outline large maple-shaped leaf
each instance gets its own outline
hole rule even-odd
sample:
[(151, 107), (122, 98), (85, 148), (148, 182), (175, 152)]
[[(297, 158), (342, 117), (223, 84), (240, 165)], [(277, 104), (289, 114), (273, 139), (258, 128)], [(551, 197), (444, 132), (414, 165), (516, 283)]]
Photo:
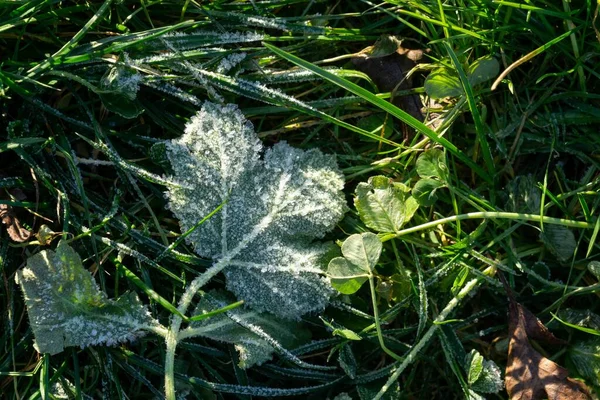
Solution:
[[(260, 313), (248, 308), (237, 308), (190, 324), (189, 330), (194, 332), (199, 336), (226, 343), (233, 343), (239, 354), (239, 367), (247, 368), (264, 363), (272, 358), (272, 353), (277, 350), (272, 343), (276, 343), (283, 348), (293, 348), (306, 342), (310, 337), (310, 331), (304, 328), (298, 323), (280, 319), (268, 313)], [(230, 304), (232, 300), (225, 292), (211, 292), (204, 295), (195, 309), (194, 316), (201, 315)], [(256, 332), (264, 333), (263, 338), (248, 328), (252, 327)]]
[(187, 231), (220, 205), (224, 204), (219, 212), (195, 230), (186, 238), (200, 256), (213, 259), (218, 269), (223, 270), (230, 290), (257, 310), (268, 311), (287, 318), (298, 318), (305, 313), (323, 309), (332, 292), (322, 270), (323, 258), (329, 247), (312, 241), (332, 229), (344, 214), (346, 207), (342, 191), (344, 180), (333, 157), (316, 150), (305, 151), (293, 148), (284, 142), (278, 143), (260, 156), (263, 149), (251, 125), (235, 105), (221, 106), (206, 102), (201, 111), (188, 122), (184, 136), (167, 143), (167, 154), (180, 187), (170, 188), (167, 194), (170, 208), (179, 219), (183, 231)]
[(107, 299), (104, 293), (100, 291), (91, 274), (83, 267), (80, 256), (64, 242), (60, 242), (55, 252), (48, 249), (29, 258), (25, 267), (17, 271), (16, 278), (24, 293), (31, 326), (35, 336), (37, 350), (41, 353), (55, 354), (63, 351), (64, 347), (73, 346), (85, 347), (90, 345), (105, 344), (110, 345), (133, 339), (142, 335), (147, 331), (159, 324), (150, 317), (146, 308), (134, 293), (126, 294), (114, 300)]

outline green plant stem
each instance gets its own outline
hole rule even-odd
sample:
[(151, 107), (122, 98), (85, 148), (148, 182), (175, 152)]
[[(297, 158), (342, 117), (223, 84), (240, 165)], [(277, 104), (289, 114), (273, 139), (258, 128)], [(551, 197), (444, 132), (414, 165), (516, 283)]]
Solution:
[(380, 239), (384, 242), (408, 234), (435, 227), (447, 223), (471, 219), (505, 219), (521, 221), (543, 222), (544, 223), (553, 224), (576, 228), (587, 229), (594, 229), (595, 221), (588, 222), (571, 220), (530, 214), (506, 212), (487, 212), (474, 212), (457, 215), (444, 218), (401, 230), (394, 234), (385, 235)]
[[(176, 398), (175, 392), (174, 369), (175, 353), (178, 342), (177, 336), (181, 322), (181, 318), (177, 317), (173, 317), (173, 323), (167, 334), (166, 339), (165, 375), (165, 396), (167, 400), (175, 400)], [(175, 319), (179, 319), (179, 323), (176, 323)]]
[(199, 290), (203, 286), (226, 267), (228, 263), (216, 263), (199, 276), (194, 279), (189, 285), (181, 297), (178, 308), (179, 314), (172, 315), (171, 325), (167, 333), (166, 338), (165, 373), (165, 396), (167, 400), (176, 400), (175, 391), (174, 363), (177, 344), (181, 340), (180, 335), (181, 325), (184, 319), (179, 315), (184, 315), (192, 301), (194, 296)]
[(373, 274), (369, 274), (369, 282), (374, 316), (378, 339), (382, 350), (393, 358), (398, 361), (402, 361), (402, 358), (392, 351), (388, 349), (384, 342), (382, 333), (381, 328), (377, 303), (376, 298), (376, 293)]
[[(460, 302), (465, 297), (475, 288), (477, 287), (480, 281), (478, 279), (474, 279), (465, 284), (465, 285), (461, 290), (447, 305), (435, 319), (432, 325), (422, 338), (410, 351), (406, 356), (403, 361), (376, 395), (373, 400), (379, 400), (399, 377), (409, 364), (410, 364), (414, 361), (417, 355), (430, 340), (437, 331), (441, 325), (441, 324)], [(488, 274), (495, 268), (489, 266), (483, 273)]]

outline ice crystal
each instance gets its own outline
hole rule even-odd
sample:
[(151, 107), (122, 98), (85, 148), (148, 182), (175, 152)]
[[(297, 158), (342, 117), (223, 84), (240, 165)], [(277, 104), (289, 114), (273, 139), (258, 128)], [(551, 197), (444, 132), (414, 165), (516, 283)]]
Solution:
[(306, 151), (293, 148), (284, 142), (280, 142), (260, 155), (263, 149), (252, 126), (235, 105), (220, 106), (207, 102), (186, 126), (185, 134), (167, 144), (167, 154), (180, 187), (170, 188), (166, 194), (170, 208), (179, 219), (183, 231), (187, 231), (219, 205), (225, 203), (220, 212), (196, 229), (186, 238), (200, 256), (213, 259), (217, 267), (224, 271), (229, 289), (255, 309), (294, 319), (306, 313), (324, 309), (332, 291), (322, 269), (323, 259), (330, 246), (320, 243), (311, 243), (313, 239), (321, 237), (340, 220), (346, 209), (342, 188), (344, 181), (333, 157), (326, 155), (315, 149)]

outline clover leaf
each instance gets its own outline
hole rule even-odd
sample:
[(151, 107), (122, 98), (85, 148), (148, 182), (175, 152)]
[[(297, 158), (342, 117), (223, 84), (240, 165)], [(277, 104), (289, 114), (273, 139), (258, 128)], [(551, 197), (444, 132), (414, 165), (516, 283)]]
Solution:
[(368, 227), (379, 232), (396, 232), (412, 218), (419, 206), (415, 199), (408, 193), (410, 189), (401, 183), (395, 182), (384, 176), (377, 176), (369, 178), (368, 182), (363, 182), (359, 183), (356, 189), (356, 195), (354, 203), (361, 219), (365, 224)]
[(359, 290), (363, 283), (367, 281), (372, 274), (381, 254), (382, 248), (382, 244), (377, 235), (369, 232), (365, 233), (352, 235), (345, 240), (341, 248), (343, 257), (337, 257), (331, 260), (328, 267), (328, 273), (331, 279), (332, 286), (342, 294), (352, 294)]

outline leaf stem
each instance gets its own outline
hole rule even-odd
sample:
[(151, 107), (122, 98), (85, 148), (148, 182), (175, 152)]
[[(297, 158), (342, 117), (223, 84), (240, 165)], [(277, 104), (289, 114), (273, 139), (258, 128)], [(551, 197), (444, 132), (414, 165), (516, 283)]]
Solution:
[(394, 359), (398, 361), (402, 361), (402, 358), (392, 351), (388, 349), (384, 342), (382, 333), (377, 304), (376, 297), (375, 293), (376, 293), (374, 282), (374, 278), (373, 274), (369, 274), (369, 281), (371, 296), (373, 307), (373, 311), (377, 333), (378, 339), (381, 347), (383, 351), (389, 355)]
[(384, 242), (408, 234), (435, 227), (442, 224), (470, 219), (506, 219), (524, 221), (540, 222), (549, 224), (553, 224), (576, 228), (589, 229), (593, 228), (595, 221), (591, 222), (577, 221), (531, 214), (507, 212), (494, 212), (485, 211), (481, 212), (474, 212), (456, 215), (432, 221), (419, 225), (401, 230), (393, 234), (384, 235), (381, 239)]
[(181, 320), (179, 317), (174, 317), (179, 319), (179, 324), (172, 324), (178, 326), (172, 326), (169, 330), (166, 337), (166, 346), (165, 369), (165, 396), (167, 400), (176, 400), (175, 390), (174, 371), (175, 353), (178, 339), (177, 336)]
[(226, 267), (228, 263), (216, 262), (202, 274), (197, 277), (190, 283), (181, 297), (178, 308), (179, 314), (172, 314), (171, 325), (166, 336), (165, 375), (165, 396), (167, 400), (176, 400), (175, 391), (174, 364), (176, 348), (179, 341), (182, 340), (180, 333), (181, 325), (184, 319), (180, 316), (185, 314), (195, 295), (200, 289), (203, 286)]

